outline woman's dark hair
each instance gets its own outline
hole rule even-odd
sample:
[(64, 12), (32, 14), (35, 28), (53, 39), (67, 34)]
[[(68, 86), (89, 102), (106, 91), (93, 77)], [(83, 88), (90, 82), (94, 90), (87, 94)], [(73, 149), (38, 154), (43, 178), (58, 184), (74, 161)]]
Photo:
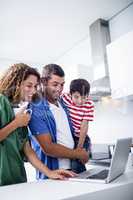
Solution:
[(20, 89), (21, 83), (25, 80), (31, 75), (33, 75), (37, 77), (38, 81), (39, 84), (40, 82), (40, 75), (36, 69), (29, 66), (23, 63), (14, 64), (14, 65), (10, 67), (9, 68), (0, 80), (0, 93), (1, 93), (7, 96), (12, 103), (18, 103), (20, 100)]
[(84, 79), (75, 79), (71, 81), (70, 86), (70, 92), (71, 96), (74, 92), (79, 92), (81, 96), (89, 95), (90, 89), (90, 85), (88, 81)]

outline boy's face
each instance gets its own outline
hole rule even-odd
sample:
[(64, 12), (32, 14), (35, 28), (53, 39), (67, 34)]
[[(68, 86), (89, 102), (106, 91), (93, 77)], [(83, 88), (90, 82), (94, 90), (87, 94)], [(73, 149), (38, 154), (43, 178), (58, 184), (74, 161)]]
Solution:
[(88, 97), (88, 95), (82, 96), (81, 96), (79, 92), (75, 92), (71, 94), (71, 98), (73, 102), (77, 105), (83, 105), (86, 101)]

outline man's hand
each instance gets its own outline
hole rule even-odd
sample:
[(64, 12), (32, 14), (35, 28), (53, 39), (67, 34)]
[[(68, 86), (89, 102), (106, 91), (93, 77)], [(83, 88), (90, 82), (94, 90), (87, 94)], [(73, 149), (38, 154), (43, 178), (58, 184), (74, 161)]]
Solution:
[(81, 148), (77, 147), (79, 148), (77, 148), (74, 150), (77, 156), (76, 155), (77, 159), (78, 159), (84, 164), (88, 162), (89, 158), (89, 154), (88, 153), (85, 149)]

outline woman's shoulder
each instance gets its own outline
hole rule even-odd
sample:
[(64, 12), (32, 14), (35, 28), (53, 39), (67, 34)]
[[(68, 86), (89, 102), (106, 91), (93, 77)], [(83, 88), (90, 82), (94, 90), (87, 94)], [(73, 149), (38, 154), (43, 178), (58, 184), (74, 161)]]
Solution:
[(0, 99), (2, 99), (7, 98), (2, 94), (0, 92)]
[(8, 104), (10, 104), (10, 103), (7, 97), (4, 95), (0, 93), (0, 103), (4, 103), (4, 102)]
[(10, 120), (14, 117), (14, 113), (10, 102), (9, 101), (7, 97), (2, 94), (0, 94), (0, 113), (4, 121), (8, 120), (6, 119)]

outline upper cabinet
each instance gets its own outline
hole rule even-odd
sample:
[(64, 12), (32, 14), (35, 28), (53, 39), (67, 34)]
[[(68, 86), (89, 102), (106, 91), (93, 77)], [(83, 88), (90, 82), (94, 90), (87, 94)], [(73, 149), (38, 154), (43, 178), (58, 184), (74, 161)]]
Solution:
[(122, 36), (113, 42), (107, 45), (107, 55), (109, 71), (112, 98), (118, 98), (132, 96), (133, 94), (133, 31), (130, 32)]

